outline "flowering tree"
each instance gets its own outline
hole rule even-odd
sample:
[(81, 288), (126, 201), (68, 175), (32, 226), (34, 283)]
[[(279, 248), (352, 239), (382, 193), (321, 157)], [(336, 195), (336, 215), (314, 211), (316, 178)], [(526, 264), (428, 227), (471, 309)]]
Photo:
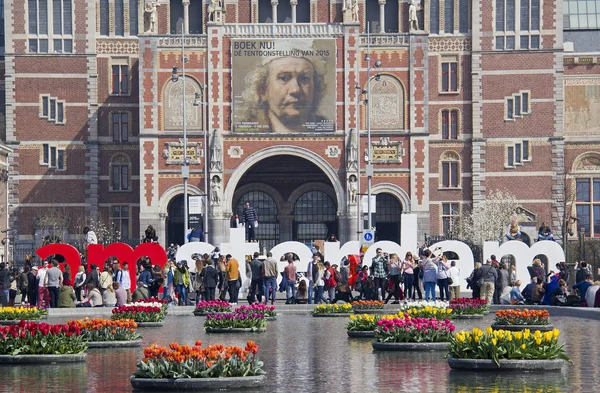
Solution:
[(463, 217), (462, 224), (463, 237), (476, 244), (482, 245), (486, 241), (502, 241), (506, 226), (510, 221), (517, 207), (517, 201), (514, 195), (505, 190), (490, 190), (485, 200), (475, 205), (469, 213)]

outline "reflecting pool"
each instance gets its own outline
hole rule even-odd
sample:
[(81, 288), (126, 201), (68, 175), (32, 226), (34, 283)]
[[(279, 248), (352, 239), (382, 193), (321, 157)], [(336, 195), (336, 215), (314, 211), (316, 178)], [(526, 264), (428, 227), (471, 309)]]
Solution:
[[(479, 373), (450, 371), (442, 352), (415, 353), (373, 352), (369, 340), (348, 339), (344, 327), (346, 318), (314, 318), (308, 315), (279, 315), (278, 320), (269, 323), (267, 332), (250, 334), (206, 334), (203, 330), (204, 317), (168, 316), (163, 328), (139, 328), (145, 346), (155, 343), (165, 346), (174, 341), (192, 345), (197, 338), (203, 341), (203, 345), (219, 343), (244, 346), (248, 339), (252, 339), (260, 346), (259, 355), (264, 362), (268, 377), (264, 392), (436, 392), (600, 392), (600, 321), (552, 316), (551, 321), (562, 333), (560, 339), (575, 364), (564, 367), (561, 373), (501, 373), (493, 372)], [(129, 379), (142, 355), (142, 348), (90, 350), (85, 364), (50, 366), (0, 366), (0, 392), (115, 392), (132, 391)], [(487, 328), (494, 317), (489, 314), (483, 321), (456, 321), (457, 329), (469, 330), (474, 327)], [(51, 318), (48, 323), (65, 322), (65, 319)]]

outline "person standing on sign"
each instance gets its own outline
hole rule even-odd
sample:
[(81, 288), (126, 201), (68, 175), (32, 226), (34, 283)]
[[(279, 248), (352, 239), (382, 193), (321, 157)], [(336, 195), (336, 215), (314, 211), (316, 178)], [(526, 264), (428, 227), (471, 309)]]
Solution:
[(250, 206), (250, 202), (246, 202), (243, 212), (243, 219), (246, 230), (246, 242), (256, 242), (255, 233), (255, 227), (258, 226), (258, 221), (257, 214), (254, 208)]

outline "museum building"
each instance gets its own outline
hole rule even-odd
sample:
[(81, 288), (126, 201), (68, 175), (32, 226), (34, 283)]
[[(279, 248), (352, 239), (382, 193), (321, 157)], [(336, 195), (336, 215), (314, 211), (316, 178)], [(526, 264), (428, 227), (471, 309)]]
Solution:
[(417, 214), (419, 239), (427, 235), (454, 236), (459, 217), (495, 190), (506, 189), (519, 199), (519, 221), (536, 226), (545, 220), (558, 233), (568, 208), (588, 236), (600, 236), (600, 0), (581, 0), (239, 0), (23, 0), (4, 3), (5, 131), (2, 137), (9, 149), (9, 209), (14, 248), (36, 248), (47, 234), (58, 231), (63, 241), (77, 240), (84, 225), (99, 220), (133, 244), (151, 224), (163, 244), (184, 242), (184, 189), (182, 173), (186, 173), (192, 221), (204, 226), (213, 244), (229, 240), (229, 229), (248, 201), (258, 212), (257, 237), (266, 248), (289, 239), (307, 243), (335, 234), (343, 242), (355, 239), (364, 226), (369, 188), (374, 198), (372, 218), (378, 240), (400, 241), (403, 213)]

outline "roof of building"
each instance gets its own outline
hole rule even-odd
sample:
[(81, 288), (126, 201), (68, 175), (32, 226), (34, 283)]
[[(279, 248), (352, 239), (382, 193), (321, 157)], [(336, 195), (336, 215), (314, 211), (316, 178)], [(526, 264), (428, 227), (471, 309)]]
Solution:
[(571, 30), (567, 31), (564, 31), (564, 42), (572, 42), (574, 45), (574, 52), (577, 53), (593, 52), (595, 53), (600, 52), (600, 47), (598, 44), (600, 41), (600, 30)]

